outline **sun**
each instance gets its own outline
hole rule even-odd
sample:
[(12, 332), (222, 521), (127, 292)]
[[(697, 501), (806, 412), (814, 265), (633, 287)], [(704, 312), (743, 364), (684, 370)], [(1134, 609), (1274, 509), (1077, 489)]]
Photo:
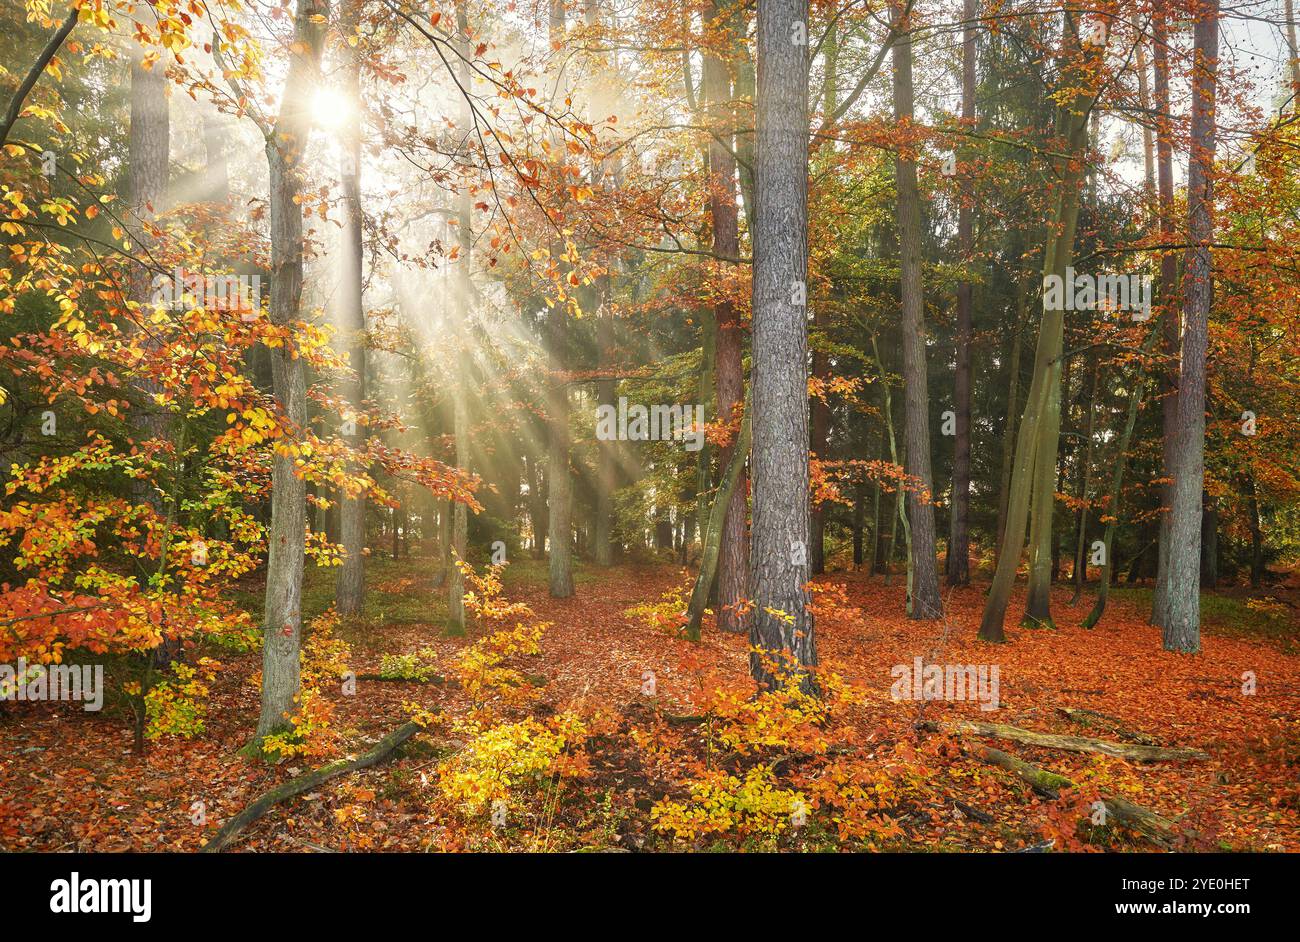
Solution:
[(311, 107), (313, 122), (319, 127), (332, 131), (340, 128), (351, 111), (351, 103), (333, 86), (322, 86), (313, 95)]

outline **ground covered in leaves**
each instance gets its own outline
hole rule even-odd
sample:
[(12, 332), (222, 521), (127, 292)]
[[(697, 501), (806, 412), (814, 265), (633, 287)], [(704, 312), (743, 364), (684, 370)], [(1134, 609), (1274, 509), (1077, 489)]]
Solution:
[[(149, 740), (144, 756), (133, 754), (130, 716), (112, 697), (98, 714), (71, 704), (10, 703), (0, 719), (0, 850), (196, 850), (261, 792), (332, 759), (360, 751), (414, 716), (424, 729), (389, 759), (277, 806), (234, 839), (233, 850), (930, 850), (1153, 850), (1153, 843), (1094, 810), (1108, 795), (1126, 799), (1172, 820), (1175, 848), (1300, 852), (1300, 672), (1294, 587), (1207, 596), (1204, 653), (1190, 658), (1161, 651), (1159, 632), (1145, 623), (1145, 594), (1119, 590), (1098, 629), (1079, 628), (1091, 597), (1073, 607), (1064, 588), (1055, 600), (1057, 631), (1010, 629), (1008, 645), (990, 646), (975, 640), (984, 586), (951, 591), (946, 623), (904, 618), (902, 581), (839, 571), (815, 582), (821, 699), (788, 693), (757, 702), (751, 695), (747, 641), (707, 628), (699, 645), (674, 637), (685, 573), (667, 564), (580, 570), (574, 599), (549, 599), (543, 563), (527, 560), (506, 568), (501, 596), (462, 638), (450, 634), (433, 559), (372, 560), (366, 613), (352, 622), (315, 621), (316, 629), (344, 642), (353, 684), (333, 678), (319, 686), (312, 747), (274, 763), (241, 757), (258, 712), (259, 651), (188, 651), (187, 663), (207, 654), (221, 661), (202, 701), (202, 731), (188, 738), (171, 733)], [(1196, 748), (1209, 760), (1147, 763), (991, 740), (983, 741), (1075, 782), (1053, 799), (1036, 793), (1018, 777), (979, 761), (976, 739), (918, 728), (919, 720), (950, 723), (960, 718), (1039, 731)], [(918, 657), (937, 664), (998, 665), (998, 710), (983, 711), (978, 702), (894, 700), (895, 667)], [(328, 607), (331, 573), (310, 573), (304, 614), (315, 617)]]

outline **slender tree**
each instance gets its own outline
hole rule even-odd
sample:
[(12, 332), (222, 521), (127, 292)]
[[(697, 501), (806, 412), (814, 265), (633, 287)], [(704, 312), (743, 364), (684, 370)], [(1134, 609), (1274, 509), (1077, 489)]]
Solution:
[[(329, 7), (326, 0), (297, 0), (289, 66), (278, 117), (266, 135), (266, 153), (269, 169), (272, 286), (270, 303), (272, 323), (291, 333), (300, 311), (303, 282), (303, 211), (299, 199), (303, 186), (300, 169), (311, 130), (310, 91), (319, 79), (319, 65)], [(257, 740), (288, 725), (300, 687), (301, 610), (306, 524), (305, 481), (295, 474), (293, 454), (284, 446), (276, 449), (272, 470), (271, 520), (264, 615), (263, 675)], [(306, 391), (303, 360), (294, 355), (292, 339), (270, 351), (274, 393), (287, 425), (287, 440), (296, 436), (306, 423)]]
[[(946, 573), (949, 586), (966, 585), (969, 581), (969, 518), (971, 475), (971, 346), (973, 337), (972, 286), (968, 271), (957, 285), (954, 391), (955, 426), (949, 546), (946, 558)], [(979, 0), (963, 0), (962, 83), (962, 122), (969, 129), (975, 123), (976, 51), (975, 23)], [(974, 200), (969, 174), (962, 175), (961, 202), (958, 213), (958, 251), (963, 271), (971, 264), (974, 247)]]
[(1189, 156), (1187, 222), (1189, 244), (1184, 279), (1184, 333), (1181, 350), (1177, 408), (1172, 451), (1167, 462), (1170, 472), (1170, 540), (1167, 565), (1168, 595), (1162, 642), (1166, 650), (1192, 654), (1200, 650), (1199, 607), (1207, 347), (1208, 318), (1213, 296), (1213, 197), (1219, 31), (1218, 0), (1208, 0), (1195, 24), (1192, 89), (1191, 152)]
[[(736, 196), (736, 161), (730, 145), (735, 122), (727, 64), (716, 50), (704, 54), (702, 91), (712, 132), (708, 149), (710, 218), (713, 232), (713, 252), (721, 259), (736, 259), (739, 254), (738, 211)], [(749, 596), (749, 556), (748, 507), (744, 459), (735, 471), (736, 479), (730, 490), (719, 553), (717, 623), (722, 632), (744, 632), (749, 624), (743, 605)], [(716, 395), (718, 417), (726, 422), (734, 420), (743, 406), (744, 384), (742, 351), (743, 319), (730, 299), (724, 296), (718, 300), (713, 311)], [(734, 441), (718, 451), (719, 468), (730, 468), (737, 445)], [(705, 12), (706, 23), (717, 28), (724, 24), (716, 3), (711, 2)]]
[[(348, 105), (343, 120), (340, 144), (344, 215), (342, 236), (341, 283), (339, 291), (340, 329), (354, 375), (345, 392), (351, 414), (345, 417), (342, 431), (345, 439), (355, 448), (360, 448), (365, 442), (365, 427), (359, 420), (366, 396), (367, 355), (365, 338), (366, 320), (363, 304), (363, 269), (361, 175), (361, 49), (346, 40), (355, 36), (359, 23), (361, 0), (345, 0), (339, 25), (345, 41), (339, 44), (345, 60), (341, 75), (342, 94)], [(340, 539), (344, 555), (336, 586), (336, 609), (342, 615), (358, 615), (363, 607), (366, 500), (363, 495), (350, 496), (343, 494), (340, 508)]]
[[(895, 158), (900, 259), (904, 393), (904, 437), (908, 472), (912, 485), (907, 494), (907, 512), (911, 534), (911, 589), (908, 601), (908, 613), (911, 618), (930, 619), (941, 617), (942, 612), (935, 544), (936, 540), (933, 497), (933, 478), (930, 454), (929, 405), (921, 260), (921, 212), (915, 158), (900, 152)], [(893, 30), (899, 34), (892, 47), (894, 69), (893, 90), (895, 116), (900, 124), (910, 125), (914, 118), (914, 99), (910, 10), (896, 4), (891, 9)]]

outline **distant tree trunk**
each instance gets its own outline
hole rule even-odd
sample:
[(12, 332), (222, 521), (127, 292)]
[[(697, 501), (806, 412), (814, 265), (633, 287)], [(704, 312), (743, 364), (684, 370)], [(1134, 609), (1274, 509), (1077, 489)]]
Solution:
[[(958, 586), (969, 584), (969, 520), (971, 444), (971, 348), (973, 337), (972, 284), (965, 274), (957, 286), (954, 392), (955, 429), (953, 472), (953, 489), (948, 550), (946, 556), (946, 576), (949, 585)], [(977, 15), (977, 0), (963, 0), (962, 85), (962, 120), (966, 128), (973, 128), (975, 120), (976, 58), (975, 20)], [(958, 215), (958, 251), (963, 269), (973, 263), (974, 241), (973, 214), (973, 190), (968, 172), (962, 175), (961, 202)]]
[(1218, 582), (1218, 543), (1219, 515), (1216, 500), (1206, 492), (1203, 496), (1203, 506), (1201, 535), (1200, 587), (1214, 589)]
[[(1030, 535), (1030, 591), (1025, 620), (1039, 624), (1050, 624), (1050, 570), (1060, 416), (1060, 383), (1064, 320), (1063, 303), (1054, 303), (1044, 291), (1042, 320), (1036, 346), (1034, 372), (1017, 438), (1004, 537), (978, 635), (983, 641), (1005, 641), (1004, 618), (1021, 555), (1031, 503), (1035, 525)], [(1043, 274), (1065, 284), (1065, 270), (1071, 261), (1079, 210), (1079, 192), (1083, 182), (1083, 156), (1088, 130), (1087, 115), (1094, 101), (1090, 93), (1079, 88), (1057, 110), (1056, 136), (1064, 141), (1064, 153), (1053, 161), (1059, 182), (1051, 226), (1047, 227)], [(1065, 12), (1066, 34), (1074, 52), (1080, 45), (1073, 13)], [(1067, 83), (1078, 75), (1062, 76)]]
[[(131, 233), (146, 250), (154, 241), (144, 226), (153, 222), (164, 207), (168, 183), (170, 123), (164, 60), (155, 61), (147, 70), (142, 63), (142, 52), (137, 49), (133, 54), (130, 96), (131, 118), (128, 146), (128, 166), (131, 214), (139, 226)], [(144, 380), (139, 383), (143, 401), (138, 409), (129, 410), (128, 417), (133, 435), (140, 444), (163, 435), (167, 423), (150, 397), (158, 390), (151, 382)], [(134, 322), (127, 323), (127, 330), (134, 333), (150, 319), (153, 279), (150, 270), (143, 265), (131, 265), (128, 298), (140, 307)], [(136, 487), (138, 499), (150, 503), (157, 512), (162, 508), (157, 489), (150, 482), (143, 482)]]
[[(739, 257), (738, 212), (736, 197), (736, 160), (727, 144), (733, 135), (736, 122), (726, 63), (714, 53), (705, 54), (703, 64), (703, 93), (708, 120), (716, 132), (708, 146), (710, 219), (712, 223), (714, 252), (721, 258), (732, 259)], [(747, 630), (749, 618), (739, 607), (749, 596), (749, 549), (747, 484), (743, 461), (736, 484), (733, 488), (722, 535), (718, 573), (718, 628), (724, 632), (739, 633)], [(733, 421), (744, 401), (743, 346), (743, 319), (729, 299), (721, 298), (715, 304), (713, 318), (716, 331), (714, 341), (717, 414), (720, 421)], [(734, 443), (718, 450), (719, 468), (729, 467), (734, 453)], [(710, 2), (704, 12), (710, 24), (720, 16), (716, 4)]]
[[(278, 118), (265, 144), (270, 176), (271, 286), (271, 319), (277, 326), (290, 329), (299, 316), (303, 278), (303, 211), (298, 199), (304, 185), (299, 172), (311, 128), (309, 92), (318, 79), (328, 5), (322, 0), (298, 0), (289, 68)], [(257, 740), (288, 726), (300, 689), (301, 606), (306, 524), (305, 482), (294, 473), (294, 456), (277, 450), (273, 459), (271, 508), (264, 622), (263, 673)], [(271, 350), (274, 393), (288, 425), (285, 437), (291, 440), (300, 434), (306, 423), (304, 361), (295, 355), (292, 341)]]
[(1096, 400), (1100, 368), (1097, 359), (1096, 348), (1089, 353), (1089, 369), (1091, 378), (1087, 402), (1088, 413), (1083, 454), (1080, 465), (1078, 494), (1079, 508), (1077, 512), (1076, 547), (1073, 576), (1074, 594), (1070, 604), (1075, 604), (1081, 595), (1087, 582), (1087, 538), (1092, 465), (1095, 434)]
[(1016, 291), (1016, 307), (1014, 332), (1008, 366), (1008, 390), (1006, 420), (1004, 425), (1002, 448), (1002, 465), (1000, 481), (998, 523), (998, 547), (1002, 545), (1005, 533), (1008, 502), (1016, 441), (1017, 424), (1022, 366), (1023, 335), (1027, 313), (1028, 286), (1031, 278), (1021, 271)]
[[(469, 468), (471, 447), (468, 410), (470, 383), (469, 367), (472, 341), (471, 309), (473, 290), (471, 275), (472, 237), (471, 194), (463, 180), (456, 195), (457, 253), (453, 282), (453, 301), (459, 347), (453, 371), (453, 434), (457, 468), (466, 472)], [(466, 561), (467, 549), (468, 507), (459, 501), (452, 504), (451, 543), (454, 564), (448, 571), (448, 599), (449, 617), (454, 630), (464, 632), (466, 625), (464, 576), (455, 562)], [(472, 91), (473, 75), (470, 65), (472, 53), (467, 12), (463, 0), (458, 0), (455, 7), (457, 28), (456, 45), (460, 54), (457, 61), (458, 83), (466, 96)], [(458, 148), (468, 152), (474, 121), (469, 104), (462, 95), (457, 131), (461, 136)]]
[(527, 458), (529, 489), (529, 511), (533, 538), (531, 547), (533, 559), (541, 560), (545, 554), (545, 546), (549, 529), (549, 518), (547, 510), (547, 501), (544, 491), (544, 476), (541, 457), (534, 455)]
[[(365, 446), (365, 425), (359, 420), (366, 395), (367, 352), (365, 338), (366, 320), (362, 297), (363, 287), (362, 211), (360, 182), (361, 162), (361, 106), (360, 83), (361, 52), (345, 43), (339, 45), (347, 61), (342, 71), (343, 93), (348, 102), (342, 133), (342, 187), (345, 212), (342, 237), (341, 284), (339, 289), (340, 329), (356, 379), (347, 383), (345, 394), (351, 414), (345, 417), (344, 436), (350, 446), (358, 450)], [(336, 586), (336, 609), (340, 615), (356, 615), (362, 611), (364, 594), (364, 567), (366, 503), (363, 494), (352, 498), (344, 494), (341, 499), (340, 516), (341, 541), (344, 555)], [(346, 0), (339, 26), (350, 36), (358, 26), (361, 0)], [(353, 474), (361, 470), (355, 466), (349, 469)]]
[(862, 566), (864, 561), (864, 526), (865, 510), (864, 489), (863, 485), (859, 484), (855, 487), (852, 530), (853, 552), (853, 565), (855, 570), (859, 570)]
[(1300, 111), (1300, 55), (1297, 51), (1296, 29), (1293, 0), (1284, 0), (1284, 13), (1286, 24), (1286, 40), (1288, 55), (1288, 67), (1292, 97), (1292, 111)]
[(219, 203), (228, 203), (230, 198), (228, 163), (225, 145), (226, 136), (221, 123), (214, 114), (205, 112), (202, 121), (202, 127), (205, 150), (205, 198), (209, 201)]
[[(548, 507), (549, 591), (552, 598), (570, 598), (574, 593), (572, 569), (573, 537), (572, 516), (573, 484), (570, 464), (569, 397), (567, 366), (568, 324), (564, 305), (556, 304), (550, 312), (551, 398), (548, 444)], [(553, 49), (561, 49), (567, 35), (565, 0), (550, 0), (549, 36)], [(563, 98), (562, 76), (557, 76), (557, 97)], [(557, 153), (564, 154), (564, 144), (557, 139)]]
[[(907, 503), (911, 535), (912, 603), (908, 617), (933, 620), (942, 614), (935, 544), (936, 540), (933, 498), (933, 479), (930, 456), (929, 405), (921, 267), (921, 211), (915, 160), (895, 155), (900, 262), (904, 391), (904, 430), (908, 472), (913, 484), (919, 483), (925, 493), (909, 487)], [(896, 120), (910, 124), (913, 120), (914, 100), (911, 39), (904, 9), (898, 5), (891, 6), (891, 23), (902, 32), (891, 48), (894, 65), (893, 91)]]
[[(807, 276), (808, 64), (808, 0), (758, 0), (755, 178), (756, 190), (753, 279), (753, 502), (752, 589), (755, 606), (751, 636), (750, 671), (761, 689), (771, 689), (780, 682), (774, 671), (816, 665), (816, 643), (808, 589), (809, 500), (806, 289)], [(802, 676), (800, 685), (809, 692), (816, 688), (810, 677)]]
[[(616, 460), (613, 442), (597, 441), (596, 517), (594, 532), (594, 561), (599, 566), (610, 566), (613, 560), (612, 546), (614, 507), (613, 497), (616, 478)], [(602, 364), (606, 370), (613, 369), (613, 316), (607, 311), (602, 311), (598, 316), (596, 327), (598, 348)], [(617, 379), (603, 378), (596, 383), (597, 407), (603, 405), (616, 406)], [(606, 275), (604, 295), (608, 297), (608, 279)]]
[[(889, 584), (891, 571), (889, 563), (897, 554), (897, 532), (901, 524), (904, 537), (906, 576), (906, 612), (911, 615), (915, 607), (913, 591), (914, 581), (911, 534), (906, 501), (907, 490), (900, 479), (895, 490), (894, 512), (891, 521), (891, 528), (885, 556), (885, 585)], [(898, 468), (905, 467), (906, 457), (900, 459), (893, 418), (893, 409), (891, 391), (874, 332), (871, 337), (872, 350), (879, 376), (883, 402), (882, 413), (884, 417), (891, 463)]]
[(1252, 588), (1260, 588), (1264, 571), (1264, 549), (1257, 488), (1253, 471), (1248, 470), (1246, 474), (1247, 504), (1247, 523), (1251, 538), (1251, 550), (1250, 583)]
[[(1140, 360), (1136, 367), (1136, 377), (1132, 387), (1124, 429), (1118, 441), (1108, 498), (1103, 514), (1106, 525), (1103, 540), (1103, 561), (1097, 597), (1093, 608), (1081, 625), (1085, 628), (1092, 628), (1098, 623), (1105, 610), (1115, 567), (1113, 562), (1114, 536), (1117, 528), (1127, 456), (1147, 382), (1147, 370), (1145, 362)], [(1159, 330), (1152, 330), (1143, 346), (1141, 354), (1146, 355), (1155, 343)]]
[[(597, 453), (595, 483), (595, 516), (592, 539), (592, 555), (596, 565), (606, 567), (613, 563), (614, 492), (616, 481), (616, 446), (614, 442), (596, 441)], [(597, 303), (596, 322), (597, 353), (601, 367), (607, 371), (614, 369), (614, 317), (609, 307), (614, 281), (608, 270), (596, 278)], [(594, 125), (604, 121), (614, 112), (617, 80), (612, 83), (598, 82), (591, 95), (590, 118)], [(592, 177), (594, 184), (605, 184), (616, 190), (621, 181), (621, 164), (618, 155), (593, 162)], [(597, 406), (616, 406), (617, 380), (606, 376), (596, 382)], [(598, 32), (602, 29), (601, 0), (584, 0), (584, 21), (587, 27)], [(599, 68), (607, 74), (618, 65), (601, 52), (596, 58)], [(615, 259), (608, 264), (612, 269), (619, 261)]]
[[(1174, 217), (1174, 195), (1167, 22), (1163, 8), (1157, 5), (1153, 12), (1153, 43), (1158, 202), (1159, 225), (1162, 243), (1172, 245), (1176, 240)], [(1162, 482), (1169, 482), (1171, 473), (1168, 461), (1174, 436), (1177, 411), (1178, 371), (1181, 343), (1181, 312), (1176, 303), (1178, 259), (1171, 249), (1160, 254), (1160, 318), (1162, 326), (1162, 353), (1164, 362), (1161, 374), (1162, 412)], [(1162, 483), (1159, 489), (1161, 501), (1156, 582), (1152, 598), (1151, 624), (1164, 625), (1167, 605), (1167, 553), (1170, 537), (1170, 490), (1167, 483)]]
[(1219, 39), (1219, 0), (1210, 0), (1195, 24), (1191, 137), (1188, 178), (1187, 223), (1189, 248), (1184, 279), (1184, 332), (1179, 378), (1177, 411), (1172, 451), (1169, 457), (1171, 522), (1167, 566), (1167, 616), (1163, 625), (1164, 649), (1192, 654), (1200, 650), (1199, 601), (1202, 490), (1204, 481), (1204, 436), (1208, 318), (1213, 296), (1213, 266), (1210, 245), (1213, 238), (1213, 165), (1216, 146), (1215, 106)]

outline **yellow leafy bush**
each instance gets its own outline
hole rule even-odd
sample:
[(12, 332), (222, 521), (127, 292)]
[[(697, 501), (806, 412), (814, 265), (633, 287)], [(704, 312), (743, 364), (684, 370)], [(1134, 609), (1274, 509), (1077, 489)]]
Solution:
[(759, 766), (748, 771), (743, 779), (721, 771), (711, 771), (689, 785), (690, 798), (681, 802), (664, 798), (650, 810), (655, 830), (671, 834), (676, 840), (689, 841), (701, 836), (716, 835), (732, 835), (773, 840), (791, 827), (802, 823), (801, 814), (805, 816), (810, 803), (798, 790), (778, 788), (769, 766)]
[(566, 711), (557, 715), (544, 724), (533, 718), (478, 730), (462, 749), (438, 767), (438, 783), (441, 793), (468, 814), (480, 813), (498, 799), (508, 802), (522, 785), (538, 785), (556, 776), (569, 777), (582, 774), (585, 769), (584, 757), (572, 753), (586, 738), (587, 730), (583, 721), (574, 713)]

